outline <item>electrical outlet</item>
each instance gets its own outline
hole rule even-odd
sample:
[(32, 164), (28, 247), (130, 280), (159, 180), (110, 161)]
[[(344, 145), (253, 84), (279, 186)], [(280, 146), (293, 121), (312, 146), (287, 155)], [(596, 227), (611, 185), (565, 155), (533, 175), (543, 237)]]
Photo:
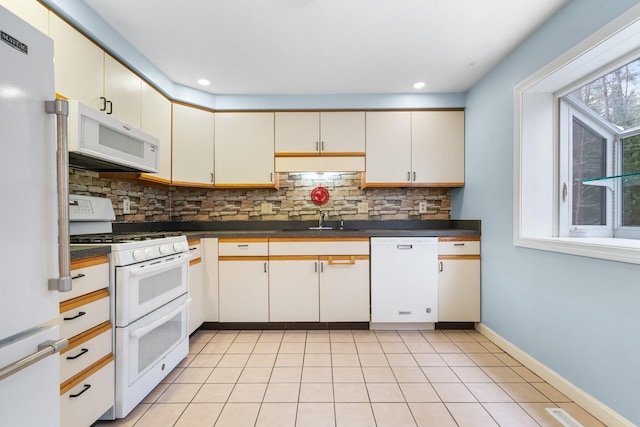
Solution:
[(128, 198), (124, 198), (126, 199), (123, 199), (123, 214), (129, 214), (130, 212), (130, 201)]
[(368, 212), (368, 202), (359, 202), (357, 205), (357, 213), (360, 214), (367, 214)]
[(419, 203), (419, 213), (422, 214), (426, 214), (427, 212), (427, 203), (424, 201), (420, 202)]
[(273, 212), (273, 207), (272, 203), (268, 202), (262, 202), (261, 205), (261, 214), (272, 214)]

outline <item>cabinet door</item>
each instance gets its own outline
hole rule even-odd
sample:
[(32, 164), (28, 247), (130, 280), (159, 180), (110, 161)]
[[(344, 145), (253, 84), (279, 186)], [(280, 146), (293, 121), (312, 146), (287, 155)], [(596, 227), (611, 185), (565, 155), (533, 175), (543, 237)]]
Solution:
[(383, 186), (411, 186), (411, 112), (366, 112), (366, 184), (375, 184)]
[(423, 112), (412, 112), (411, 128), (412, 132), (412, 169), (415, 174), (414, 185), (435, 186), (444, 186), (451, 187), (464, 185), (464, 111), (425, 111)]
[(50, 14), (50, 37), (54, 40), (55, 74), (55, 89), (57, 93), (67, 98), (81, 101), (96, 109), (101, 108), (103, 103), (99, 98), (103, 96), (104, 84), (104, 52), (97, 46), (55, 15)]
[(199, 241), (196, 243), (189, 242), (189, 248), (194, 258), (190, 260), (189, 275), (189, 295), (192, 300), (189, 309), (189, 334), (193, 333), (197, 328), (201, 326), (204, 321), (205, 297), (204, 268), (204, 264), (200, 255), (201, 247)]
[(215, 113), (215, 186), (273, 186), (274, 178), (274, 113)]
[(275, 112), (275, 152), (279, 154), (286, 153), (299, 156), (319, 154), (320, 148), (319, 132), (320, 116), (318, 112)]
[(440, 259), (440, 270), (438, 281), (438, 321), (463, 322), (480, 322), (480, 259), (475, 259), (471, 260), (465, 259)]
[(320, 112), (320, 122), (321, 154), (327, 155), (331, 154), (342, 155), (355, 155), (364, 156), (365, 152), (365, 112)]
[(210, 188), (213, 184), (214, 158), (214, 122), (213, 113), (179, 104), (173, 104), (172, 162), (172, 182), (179, 185), (184, 184)]
[(269, 321), (274, 322), (319, 322), (319, 303), (318, 276), (319, 266), (317, 257), (302, 257), (296, 260), (270, 260), (269, 307)]
[(228, 261), (220, 260), (219, 265), (219, 305), (221, 322), (267, 322), (269, 318), (269, 287), (267, 265), (268, 263), (266, 257), (265, 260), (232, 260)]
[(36, 28), (44, 34), (48, 34), (48, 10), (42, 5), (36, 1), (14, 0), (1, 0), (0, 4), (16, 15)]
[(172, 145), (171, 140), (171, 102), (161, 94), (145, 82), (141, 82), (141, 129), (159, 139), (159, 172), (152, 174), (142, 174), (147, 179), (168, 183), (171, 181), (171, 149)]
[(105, 55), (104, 62), (105, 71), (104, 94), (110, 104), (107, 109), (113, 116), (135, 127), (140, 127), (141, 107), (141, 79), (135, 74), (109, 55)]
[(322, 256), (321, 263), (320, 286), (320, 322), (357, 322), (370, 320), (369, 266), (368, 256), (337, 256), (331, 258), (331, 261)]
[(215, 322), (219, 321), (219, 294), (218, 253), (218, 238), (207, 238), (202, 240), (203, 255), (205, 275), (204, 308), (204, 321), (209, 322)]

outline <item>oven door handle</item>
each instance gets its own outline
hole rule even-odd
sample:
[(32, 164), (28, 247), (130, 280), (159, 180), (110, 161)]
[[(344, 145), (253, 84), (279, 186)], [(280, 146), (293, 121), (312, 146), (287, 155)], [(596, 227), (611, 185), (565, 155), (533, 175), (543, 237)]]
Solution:
[(147, 266), (141, 267), (132, 268), (129, 272), (129, 276), (137, 276), (150, 274), (155, 273), (162, 270), (167, 270), (175, 266), (180, 264), (187, 263), (191, 256), (190, 254), (182, 254), (179, 259), (164, 262), (160, 262), (156, 264), (151, 264)]
[(145, 335), (172, 318), (176, 315), (187, 309), (190, 304), (192, 299), (188, 298), (184, 303), (177, 308), (171, 312), (158, 319), (150, 324), (134, 330), (131, 330), (129, 334), (131, 338), (139, 338)]

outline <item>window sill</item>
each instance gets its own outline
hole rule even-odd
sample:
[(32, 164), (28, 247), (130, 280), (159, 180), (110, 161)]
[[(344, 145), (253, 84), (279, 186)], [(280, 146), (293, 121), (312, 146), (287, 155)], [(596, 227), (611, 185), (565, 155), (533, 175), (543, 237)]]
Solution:
[(516, 246), (561, 253), (635, 264), (640, 264), (640, 240), (633, 239), (611, 238), (603, 238), (541, 237), (520, 237), (513, 240)]

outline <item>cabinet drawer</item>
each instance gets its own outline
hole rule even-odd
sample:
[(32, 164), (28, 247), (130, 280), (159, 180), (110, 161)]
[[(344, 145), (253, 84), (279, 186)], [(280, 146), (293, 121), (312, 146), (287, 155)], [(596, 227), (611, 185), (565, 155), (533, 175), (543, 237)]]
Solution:
[(60, 359), (60, 381), (64, 382), (101, 359), (112, 352), (112, 332), (110, 322), (104, 322), (104, 323), (71, 339), (69, 346), (61, 352)]
[(91, 425), (114, 404), (114, 368), (113, 355), (109, 355), (65, 383), (61, 384), (60, 409), (61, 426), (68, 427), (86, 427)]
[(60, 336), (66, 338), (71, 338), (104, 322), (109, 321), (109, 311), (110, 305), (109, 292), (105, 289), (68, 301), (60, 304), (60, 314), (59, 318), (60, 332)]
[(219, 239), (219, 256), (268, 256), (268, 239)]
[(318, 239), (317, 240), (301, 238), (281, 238), (270, 239), (269, 246), (269, 256), (319, 255), (369, 255), (369, 239), (365, 236), (364, 238)]
[(479, 239), (470, 240), (464, 239), (440, 238), (438, 244), (438, 255), (480, 255), (480, 243)]
[(201, 258), (201, 242), (198, 238), (197, 240), (189, 240), (188, 242), (189, 248), (189, 252), (191, 256), (191, 261), (197, 260), (197, 259)]
[(59, 298), (60, 302), (66, 301), (97, 290), (109, 287), (109, 261), (107, 256), (100, 256), (96, 257), (86, 258), (71, 261), (72, 290), (69, 292), (63, 292), (59, 293)]

